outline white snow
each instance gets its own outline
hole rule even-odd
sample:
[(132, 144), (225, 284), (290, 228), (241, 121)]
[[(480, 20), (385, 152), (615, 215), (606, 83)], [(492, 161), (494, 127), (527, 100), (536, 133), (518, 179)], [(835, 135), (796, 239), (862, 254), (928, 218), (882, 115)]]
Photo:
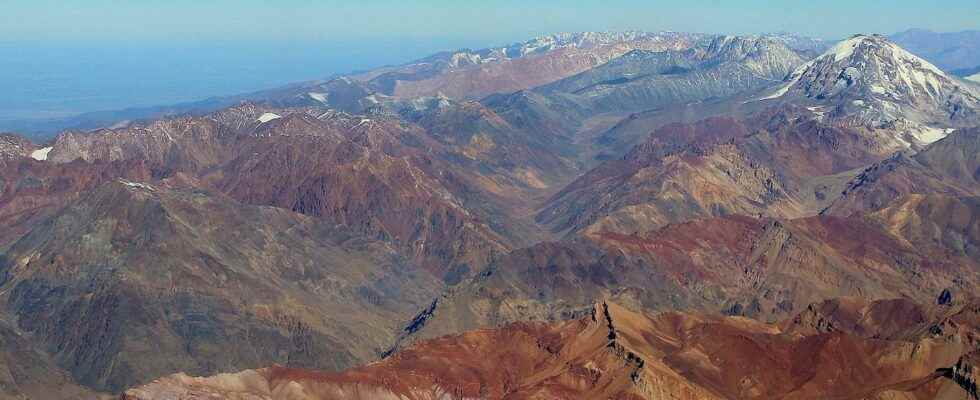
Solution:
[[(930, 93), (930, 88), (937, 90), (941, 85), (938, 77), (946, 77), (945, 73), (932, 64), (894, 44), (886, 41), (888, 51), (895, 61), (895, 65), (899, 66), (897, 73), (898, 80), (902, 81), (914, 91), (916, 85)], [(833, 55), (835, 63), (852, 56), (857, 48), (867, 40), (884, 40), (866, 36), (856, 36), (839, 43), (825, 53), (821, 58)], [(881, 94), (885, 92), (884, 88), (874, 86), (870, 88), (874, 93)]]
[(43, 161), (47, 160), (49, 152), (54, 148), (52, 147), (46, 147), (33, 151), (29, 156), (34, 159), (39, 161)]
[(308, 92), (308, 96), (314, 100), (318, 101), (322, 103), (326, 103), (327, 102), (327, 98), (325, 93), (310, 92), (309, 94)]
[(954, 131), (954, 129), (948, 128), (938, 128), (926, 126), (922, 126), (920, 129), (911, 131), (910, 134), (919, 141), (925, 144), (929, 144), (944, 138)]
[(139, 188), (149, 190), (153, 190), (155, 189), (151, 186), (146, 184), (128, 181), (126, 180), (120, 179), (119, 182), (129, 187), (134, 188)]
[[(901, 93), (909, 93), (913, 95), (938, 99), (942, 96), (943, 85), (948, 79), (947, 75), (932, 64), (912, 54), (884, 38), (876, 36), (859, 35), (840, 42), (816, 59), (800, 67), (793, 74), (795, 78), (806, 71), (811, 65), (824, 65), (831, 60), (835, 63), (831, 67), (845, 67), (845, 75), (868, 82), (868, 90), (874, 95), (897, 97)], [(889, 71), (871, 70), (874, 65), (882, 66), (892, 69)], [(859, 48), (868, 48), (867, 52), (862, 50), (860, 56), (855, 55)], [(899, 86), (907, 87), (908, 91), (896, 90)], [(836, 84), (840, 84), (841, 76)], [(870, 63), (867, 67), (863, 65)]]
[(796, 81), (794, 80), (784, 85), (768, 96), (757, 99), (758, 101), (773, 99), (781, 97), (786, 94)]
[(902, 60), (907, 62), (918, 63), (925, 68), (936, 75), (945, 76), (944, 72), (934, 65), (923, 59), (910, 53), (904, 49), (892, 43), (888, 43), (892, 49), (894, 54)]
[(265, 113), (260, 116), (259, 115), (258, 121), (262, 122), (260, 123), (265, 123), (276, 119), (283, 118), (279, 115), (274, 113)]
[(464, 52), (459, 52), (453, 54), (451, 58), (451, 65), (456, 67), (465, 66), (466, 64), (477, 65), (483, 63), (482, 59), (480, 55)]
[(760, 101), (782, 97), (784, 95), (795, 85), (801, 80), (806, 71), (814, 65), (815, 60), (812, 60), (799, 66), (791, 73), (789, 81), (784, 84), (784, 85), (768, 96), (761, 98), (755, 100)]
[(835, 61), (840, 61), (849, 57), (853, 54), (856, 48), (865, 40), (870, 37), (865, 36), (856, 36), (839, 43), (825, 53), (825, 55), (833, 54)]
[(937, 67), (921, 58), (912, 54), (900, 47), (892, 43), (888, 43), (891, 53), (896, 60), (898, 80), (902, 81), (914, 94), (924, 90), (923, 94), (932, 97), (936, 97), (943, 86), (939, 78), (947, 78), (946, 74)]
[(971, 81), (980, 83), (980, 73), (978, 73), (973, 75), (964, 78)]

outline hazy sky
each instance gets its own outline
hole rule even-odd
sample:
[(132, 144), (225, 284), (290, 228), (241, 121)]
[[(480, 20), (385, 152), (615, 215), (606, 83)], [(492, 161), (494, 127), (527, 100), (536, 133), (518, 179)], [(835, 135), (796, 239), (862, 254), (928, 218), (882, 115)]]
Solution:
[(980, 28), (980, 0), (783, 0), (707, 0), (589, 1), (515, 0), (485, 1), (391, 1), (385, 0), (329, 1), (290, 0), (276, 1), (238, 0), (0, 0), (0, 41), (129, 40), (326, 40), (361, 39), (374, 37), (441, 38), (472, 42), (484, 41), (505, 42), (557, 31), (608, 30), (669, 30), (714, 33), (748, 33), (792, 31), (824, 38), (839, 38), (858, 32), (891, 33), (913, 27), (950, 31)]

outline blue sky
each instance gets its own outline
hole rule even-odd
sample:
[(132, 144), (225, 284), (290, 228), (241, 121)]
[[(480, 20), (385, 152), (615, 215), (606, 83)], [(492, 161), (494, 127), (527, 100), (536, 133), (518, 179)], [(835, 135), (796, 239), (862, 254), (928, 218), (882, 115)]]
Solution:
[(440, 38), (458, 41), (509, 41), (556, 31), (605, 30), (669, 30), (717, 33), (744, 33), (794, 31), (825, 38), (841, 37), (858, 32), (892, 33), (912, 27), (949, 31), (980, 28), (980, 3), (976, 0), (829, 0), (815, 1), (709, 0), (595, 1), (511, 0), (489, 1), (400, 1), (378, 0), (345, 1), (173, 0), (1, 0), (0, 40), (94, 41), (99, 40), (336, 40), (373, 38)]

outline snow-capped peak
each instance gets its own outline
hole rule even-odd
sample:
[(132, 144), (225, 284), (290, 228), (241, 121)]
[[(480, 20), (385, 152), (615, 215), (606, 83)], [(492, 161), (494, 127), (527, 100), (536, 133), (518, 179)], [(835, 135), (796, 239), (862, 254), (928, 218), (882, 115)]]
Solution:
[(608, 45), (623, 44), (640, 45), (657, 48), (674, 49), (686, 48), (707, 35), (665, 31), (659, 32), (627, 31), (623, 32), (586, 32), (570, 33), (566, 32), (543, 36), (505, 46), (477, 50), (463, 49), (456, 51), (443, 53), (414, 62), (425, 63), (440, 60), (455, 68), (477, 65), (542, 54), (561, 49), (590, 49)]
[(930, 63), (910, 53), (881, 35), (857, 35), (837, 44), (820, 56), (802, 65), (791, 74), (782, 86), (772, 91), (767, 98), (786, 97), (802, 97), (837, 108), (833, 114), (837, 118), (848, 118), (859, 124), (881, 125), (901, 119), (932, 123), (945, 120), (974, 118), (980, 101), (974, 89), (965, 86)]
[[(823, 96), (823, 97), (855, 87), (867, 86), (870, 90), (874, 85), (893, 83), (906, 85), (909, 92), (918, 92), (926, 95), (933, 94), (943, 79), (949, 81), (948, 75), (930, 63), (912, 54), (881, 36), (873, 35), (857, 35), (835, 45), (822, 55), (798, 68), (791, 76), (791, 83), (803, 82), (814, 85), (808, 85), (809, 96)], [(873, 91), (882, 92), (880, 85)], [(818, 89), (820, 93), (813, 93), (812, 89)]]
[(910, 53), (894, 43), (881, 36), (873, 35), (856, 35), (839, 43), (826, 52), (822, 57), (834, 56), (834, 61), (840, 61), (849, 59), (854, 57), (856, 52), (861, 55), (860, 50), (868, 51), (870, 49), (881, 48), (886, 50), (890, 53), (889, 55), (899, 62), (912, 64), (938, 75), (945, 76), (947, 75), (937, 67), (921, 58)]
[(868, 36), (859, 35), (840, 42), (827, 51), (822, 57), (834, 56), (834, 61), (840, 61), (852, 56), (855, 50)]

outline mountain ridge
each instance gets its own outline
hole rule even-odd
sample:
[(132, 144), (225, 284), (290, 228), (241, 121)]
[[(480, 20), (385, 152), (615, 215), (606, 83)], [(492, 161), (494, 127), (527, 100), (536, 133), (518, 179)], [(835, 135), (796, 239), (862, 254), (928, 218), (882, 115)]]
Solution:
[[(476, 331), (427, 341), (379, 363), (338, 375), (276, 367), (206, 378), (174, 375), (126, 392), (124, 400), (179, 399), (237, 393), (269, 397), (289, 396), (301, 399), (342, 398), (358, 399), (405, 396), (431, 396), (509, 398), (538, 398), (556, 396), (575, 398), (675, 398), (679, 399), (766, 398), (792, 396), (805, 398), (830, 394), (842, 399), (929, 398), (938, 394), (965, 395), (970, 385), (957, 383), (956, 377), (935, 372), (970, 363), (970, 358), (956, 344), (921, 335), (912, 342), (867, 339), (848, 331), (786, 335), (777, 327), (742, 318), (669, 313), (652, 316), (631, 312), (610, 301), (599, 301), (581, 318), (551, 325), (520, 323), (493, 330)], [(966, 306), (961, 313), (934, 310), (926, 321), (941, 320), (950, 314), (976, 318)], [(920, 321), (897, 321), (900, 330), (915, 331)], [(511, 372), (498, 371), (494, 363), (508, 363)], [(964, 332), (951, 337), (970, 337)], [(510, 350), (499, 348), (506, 341)], [(449, 364), (460, 368), (439, 367)], [(837, 367), (851, 372), (842, 374)]]

